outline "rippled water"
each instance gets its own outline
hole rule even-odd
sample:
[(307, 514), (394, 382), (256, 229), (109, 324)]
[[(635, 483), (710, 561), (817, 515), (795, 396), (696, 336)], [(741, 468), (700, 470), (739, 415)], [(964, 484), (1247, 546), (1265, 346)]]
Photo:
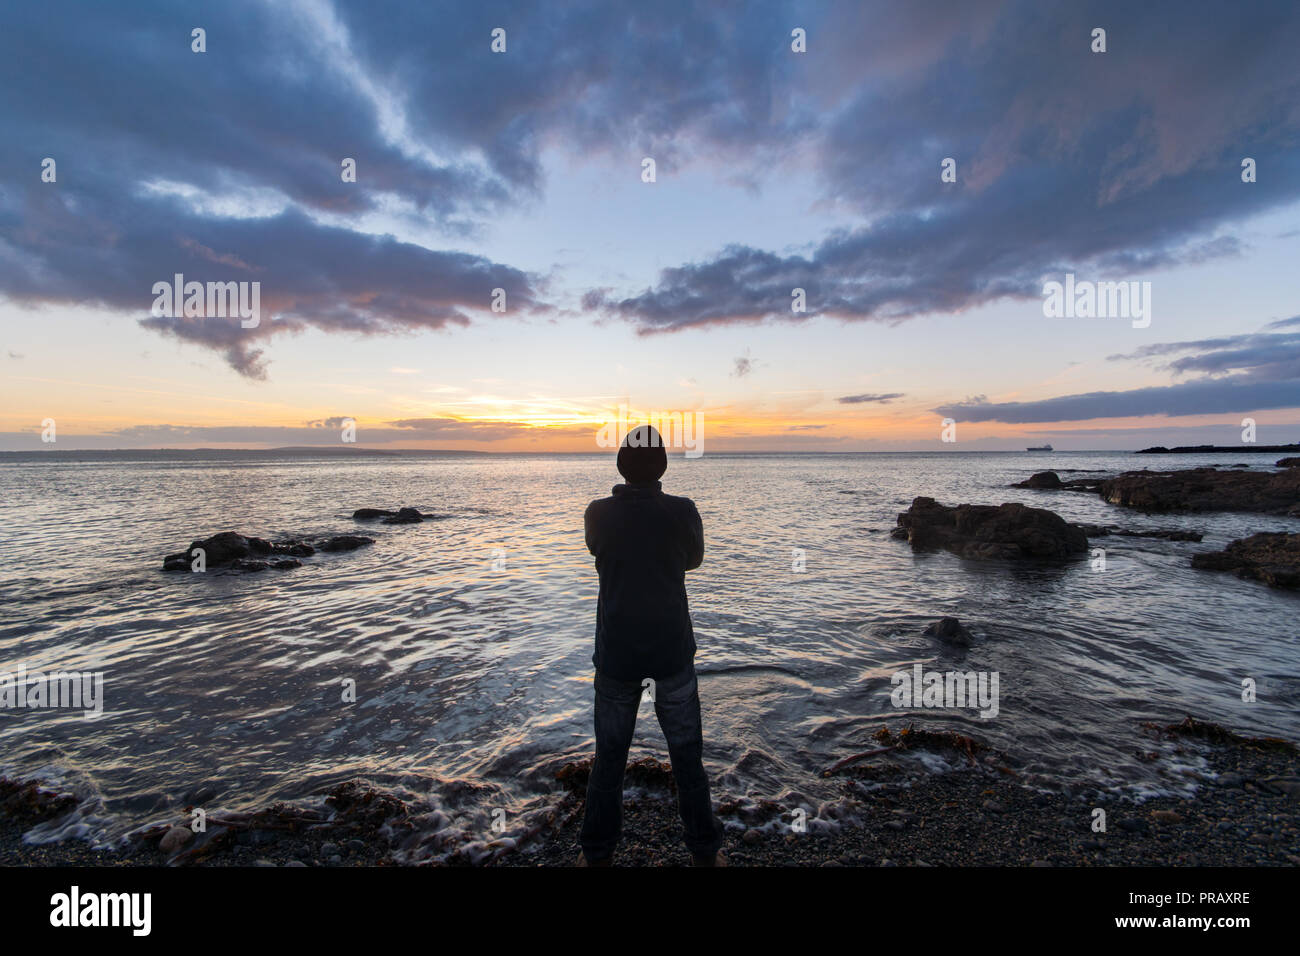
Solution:
[[(582, 537), (582, 510), (618, 480), (608, 456), (496, 457), (226, 462), (7, 463), (0, 466), (0, 670), (102, 670), (107, 713), (93, 722), (66, 711), (0, 711), (0, 773), (55, 781), (88, 797), (80, 834), (108, 837), (198, 801), (210, 808), (247, 809), (275, 799), (306, 799), (335, 782), (362, 776), (418, 804), (431, 831), (481, 833), (496, 807), (518, 822), (545, 802), (556, 767), (591, 752), (590, 683), (596, 576)], [(1237, 459), (1075, 453), (951, 454), (719, 456), (672, 461), (664, 488), (696, 499), (706, 528), (706, 563), (687, 578), (697, 638), (708, 764), (717, 791), (819, 806), (843, 787), (817, 774), (838, 758), (867, 748), (880, 721), (956, 727), (1008, 752), (1030, 781), (1092, 781), (1142, 790), (1181, 787), (1176, 765), (1141, 760), (1140, 720), (1174, 721), (1188, 712), (1245, 731), (1299, 738), (1297, 597), (1188, 566), (1190, 555), (1259, 530), (1300, 530), (1296, 520), (1246, 515), (1142, 516), (1083, 494), (1010, 490), (1006, 485), (1044, 468), (1106, 471), (1233, 463)], [(1020, 568), (913, 551), (886, 533), (915, 495), (948, 503), (1022, 501), (1086, 522), (1206, 531), (1203, 544), (1109, 536), (1104, 573), (1084, 560), (1062, 568)], [(310, 559), (298, 570), (251, 575), (163, 574), (160, 560), (198, 537), (229, 529), (277, 540), (360, 530), (379, 539), (368, 549)], [(890, 676), (918, 662), (932, 669), (999, 672), (1000, 714), (983, 721), (971, 710), (902, 714), (892, 706)], [(416, 526), (361, 526), (349, 517), (355, 508), (403, 505), (445, 516)], [(941, 615), (958, 615), (977, 635), (970, 650), (948, 650), (921, 630)], [(633, 751), (667, 757), (647, 704)], [(1240, 700), (1245, 677), (1258, 681), (1258, 702)], [(357, 681), (357, 703), (341, 702), (345, 678)], [(792, 571), (793, 548), (806, 551), (806, 571)]]

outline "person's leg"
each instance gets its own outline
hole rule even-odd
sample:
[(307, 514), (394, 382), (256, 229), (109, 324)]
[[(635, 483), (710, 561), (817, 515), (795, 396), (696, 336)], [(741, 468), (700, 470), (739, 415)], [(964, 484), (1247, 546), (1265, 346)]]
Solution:
[(597, 674), (594, 681), (595, 694), (594, 715), (596, 750), (588, 784), (584, 819), (580, 836), (580, 844), (587, 861), (599, 863), (612, 857), (621, 833), (624, 774), (642, 692), (640, 683), (614, 680)]
[(685, 843), (695, 858), (712, 860), (721, 848), (723, 840), (722, 826), (713, 814), (708, 779), (702, 761), (703, 742), (697, 679), (692, 665), (681, 675), (657, 683), (655, 697), (656, 714), (665, 735), (678, 792), (679, 808), (683, 823)]

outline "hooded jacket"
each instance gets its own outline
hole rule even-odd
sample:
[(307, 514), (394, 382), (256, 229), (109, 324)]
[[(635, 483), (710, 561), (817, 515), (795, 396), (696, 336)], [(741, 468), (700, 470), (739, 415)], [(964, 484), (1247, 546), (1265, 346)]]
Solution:
[(658, 481), (646, 484), (621, 484), (614, 487), (612, 496), (590, 502), (584, 517), (586, 544), (594, 559), (599, 578), (594, 664), (599, 673), (621, 680), (661, 679), (677, 674), (692, 664), (696, 649), (685, 587), (685, 572), (700, 567), (704, 551), (702, 521), (692, 499), (664, 494)]

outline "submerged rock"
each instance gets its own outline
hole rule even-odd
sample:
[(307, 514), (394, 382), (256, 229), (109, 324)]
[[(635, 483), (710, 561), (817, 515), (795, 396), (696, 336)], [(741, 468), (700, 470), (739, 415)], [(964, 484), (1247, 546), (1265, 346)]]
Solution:
[(392, 525), (418, 523), (438, 516), (431, 514), (423, 514), (418, 509), (411, 507), (403, 507), (396, 511), (372, 508), (363, 508), (355, 510), (352, 517), (356, 520), (370, 520), (383, 519), (382, 523)]
[(1241, 578), (1261, 581), (1273, 587), (1296, 590), (1300, 588), (1300, 533), (1265, 532), (1231, 542), (1223, 551), (1199, 554), (1192, 557), (1192, 568), (1232, 572)]
[[(223, 532), (207, 538), (193, 541), (186, 551), (166, 556), (164, 562), (164, 571), (190, 571), (198, 549), (203, 551), (206, 568), (226, 568), (245, 571), (260, 571), (269, 568), (286, 569), (300, 566), (302, 562), (291, 559), (309, 556), (316, 551), (313, 547), (302, 542), (273, 543), (261, 538), (230, 532)], [(280, 560), (267, 560), (277, 556), (287, 556)]]
[(1025, 559), (1059, 561), (1088, 550), (1088, 542), (1085, 533), (1053, 512), (1014, 503), (990, 506), (964, 504), (954, 507), (945, 506), (927, 497), (916, 497), (908, 511), (898, 515), (898, 526), (891, 534), (896, 538), (906, 538), (915, 550), (943, 548), (965, 558), (982, 559)]
[(1200, 542), (1203, 537), (1203, 532), (1168, 529), (1163, 529), (1142, 531), (1081, 523), (1076, 525), (1090, 538), (1112, 536), (1120, 536), (1163, 539), (1174, 541), (1181, 541)]
[(345, 534), (332, 537), (319, 543), (320, 550), (326, 552), (350, 551), (374, 543), (375, 539), (365, 536)]
[(320, 541), (317, 546), (301, 541), (271, 542), (261, 538), (230, 532), (223, 532), (205, 539), (195, 540), (186, 551), (166, 556), (163, 565), (163, 571), (187, 572), (192, 570), (197, 548), (204, 551), (205, 570), (226, 570), (247, 573), (258, 573), (269, 569), (286, 570), (302, 567), (301, 558), (313, 556), (318, 550), (327, 551), (346, 551), (372, 543), (375, 539), (352, 535), (337, 536)]
[(923, 633), (927, 636), (937, 637), (943, 642), (965, 647), (972, 644), (972, 635), (961, 623), (959, 619), (952, 617), (945, 617), (926, 627)]

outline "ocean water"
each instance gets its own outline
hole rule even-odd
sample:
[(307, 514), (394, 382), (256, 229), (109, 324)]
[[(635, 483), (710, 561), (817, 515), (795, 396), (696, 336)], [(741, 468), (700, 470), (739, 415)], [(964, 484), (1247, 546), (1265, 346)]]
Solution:
[[(106, 712), (95, 721), (65, 710), (0, 711), (0, 774), (43, 779), (85, 798), (76, 825), (30, 833), (31, 840), (82, 837), (103, 842), (197, 802), (210, 811), (251, 809), (278, 800), (312, 802), (328, 786), (359, 777), (409, 800), (422, 826), (412, 860), (491, 840), (493, 811), (504, 810), (508, 836), (522, 832), (556, 795), (555, 769), (591, 753), (591, 659), (597, 579), (581, 533), (584, 506), (618, 481), (609, 455), (130, 462), (7, 462), (0, 465), (0, 669), (103, 671)], [(1300, 738), (1300, 597), (1188, 566), (1190, 556), (1259, 530), (1300, 530), (1296, 519), (1232, 514), (1142, 516), (1087, 494), (1010, 489), (1009, 484), (1050, 466), (1070, 478), (1093, 472), (1235, 463), (1239, 458), (1081, 453), (718, 455), (671, 462), (664, 489), (696, 499), (706, 530), (706, 562), (687, 579), (697, 638), (707, 764), (717, 794), (805, 806), (820, 826), (837, 816), (845, 783), (819, 775), (833, 761), (874, 746), (869, 735), (882, 724), (962, 730), (998, 748), (1027, 781), (1045, 787), (1106, 787), (1135, 795), (1188, 789), (1187, 759), (1140, 756), (1156, 748), (1141, 722), (1173, 722), (1190, 713), (1246, 732)], [(887, 534), (915, 495), (951, 504), (1022, 501), (1082, 522), (1205, 531), (1202, 544), (1109, 536), (1092, 542), (1106, 549), (1107, 566), (1022, 567), (919, 553)], [(162, 557), (223, 529), (279, 540), (360, 531), (378, 543), (351, 553), (318, 556), (294, 571), (239, 575), (162, 573)], [(985, 720), (974, 709), (901, 711), (891, 702), (891, 676), (920, 662), (927, 670), (998, 672), (999, 715)], [(441, 516), (417, 526), (354, 523), (353, 509), (406, 505)], [(949, 649), (921, 631), (942, 615), (958, 615), (977, 637), (969, 650)], [(667, 757), (650, 705), (644, 705), (632, 756)], [(1257, 681), (1258, 701), (1241, 701), (1242, 679)], [(343, 701), (344, 680), (356, 681), (356, 703)], [(792, 549), (804, 549), (804, 571), (793, 571)]]

